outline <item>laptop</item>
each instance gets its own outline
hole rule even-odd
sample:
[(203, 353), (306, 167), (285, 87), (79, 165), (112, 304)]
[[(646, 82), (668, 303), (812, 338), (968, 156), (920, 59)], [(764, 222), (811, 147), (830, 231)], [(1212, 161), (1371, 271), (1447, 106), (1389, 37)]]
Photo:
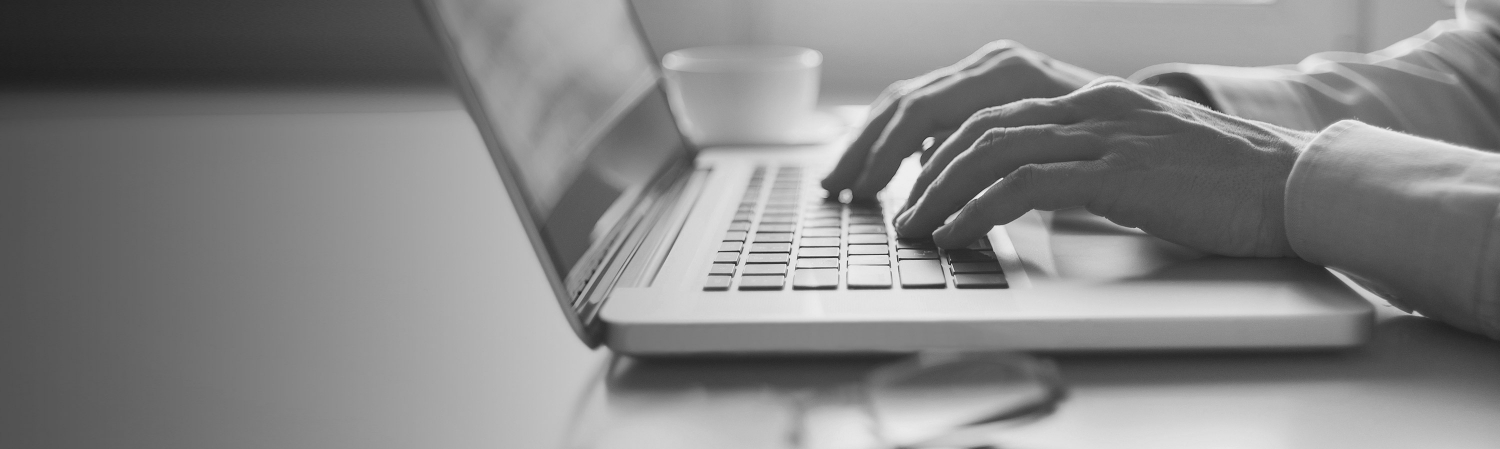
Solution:
[(423, 12), (442, 45), (450, 72), (482, 136), (534, 248), (516, 248), (514, 257), (535, 257), (543, 267), (565, 317), (586, 345), (632, 354), (907, 352), (932, 349), (1079, 351), (1338, 348), (1358, 345), (1370, 336), (1373, 307), (1324, 268), (1293, 259), (1240, 259), (1208, 256), (1076, 210), (1031, 213), (961, 250), (940, 250), (924, 239), (897, 239), (889, 223), (919, 167), (910, 161), (875, 204), (846, 204), (826, 197), (817, 184), (838, 157), (843, 145), (699, 148), (683, 137), (662, 84), (662, 75), (626, 0), (422, 0)]

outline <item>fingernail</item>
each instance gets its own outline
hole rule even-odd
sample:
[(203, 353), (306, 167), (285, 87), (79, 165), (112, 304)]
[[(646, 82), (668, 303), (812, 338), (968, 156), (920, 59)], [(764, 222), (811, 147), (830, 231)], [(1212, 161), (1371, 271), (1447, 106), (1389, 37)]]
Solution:
[(932, 239), (936, 242), (939, 240), (946, 240), (947, 235), (951, 230), (951, 225), (944, 225), (933, 231), (932, 235)]

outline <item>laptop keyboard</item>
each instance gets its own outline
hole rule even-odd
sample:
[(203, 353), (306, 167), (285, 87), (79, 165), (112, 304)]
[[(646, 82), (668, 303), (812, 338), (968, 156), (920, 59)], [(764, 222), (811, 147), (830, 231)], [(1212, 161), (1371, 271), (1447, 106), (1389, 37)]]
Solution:
[(930, 239), (897, 239), (889, 225), (891, 212), (879, 204), (845, 204), (833, 199), (825, 199), (823, 191), (804, 181), (804, 169), (794, 166), (771, 167), (759, 166), (754, 171), (734, 216), (723, 237), (702, 289), (706, 291), (774, 291), (789, 288), (799, 290), (846, 289), (881, 289), (1008, 288), (1007, 280), (987, 239), (981, 239), (963, 250), (939, 250)]

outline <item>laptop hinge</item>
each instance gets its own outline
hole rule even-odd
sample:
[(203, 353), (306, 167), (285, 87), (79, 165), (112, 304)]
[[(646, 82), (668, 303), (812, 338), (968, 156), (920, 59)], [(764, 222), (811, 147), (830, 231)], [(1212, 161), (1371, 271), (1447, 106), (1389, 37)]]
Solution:
[[(596, 270), (585, 285), (573, 298), (573, 309), (585, 325), (593, 328), (593, 322), (610, 291), (624, 278), (628, 267), (639, 265), (631, 262), (643, 257), (664, 257), (664, 252), (658, 256), (654, 248), (649, 248), (646, 243), (662, 236), (664, 229), (671, 229), (674, 236), (682, 224), (665, 221), (679, 215), (685, 220), (686, 211), (680, 209), (690, 209), (690, 205), (679, 207), (684, 193), (693, 190), (701, 190), (701, 176), (697, 176), (691, 159), (684, 159), (663, 173), (617, 225), (622, 237), (615, 240)], [(635, 284), (640, 273), (632, 273), (631, 284)]]
[(698, 168), (689, 174), (682, 189), (678, 192), (666, 203), (669, 207), (662, 214), (653, 216), (654, 220), (649, 225), (649, 231), (633, 258), (626, 263), (626, 269), (617, 283), (616, 287), (648, 287), (655, 279), (686, 223), (688, 217), (697, 203), (712, 170), (711, 168)]

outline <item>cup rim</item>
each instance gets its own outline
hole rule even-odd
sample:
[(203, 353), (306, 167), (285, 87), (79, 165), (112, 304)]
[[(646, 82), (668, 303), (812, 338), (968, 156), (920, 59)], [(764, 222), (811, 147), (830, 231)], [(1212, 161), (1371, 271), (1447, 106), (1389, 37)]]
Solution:
[(668, 53), (663, 57), (662, 64), (663, 68), (670, 71), (700, 73), (757, 72), (803, 70), (818, 67), (822, 61), (822, 53), (811, 48), (783, 45), (718, 45), (694, 47), (676, 50)]

